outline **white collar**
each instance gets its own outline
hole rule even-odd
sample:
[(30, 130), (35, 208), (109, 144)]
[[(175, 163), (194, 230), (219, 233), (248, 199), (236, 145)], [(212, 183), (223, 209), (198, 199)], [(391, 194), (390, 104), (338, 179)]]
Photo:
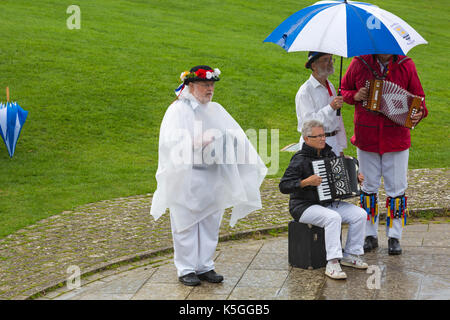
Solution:
[(180, 93), (179, 98), (180, 99), (184, 99), (189, 101), (189, 103), (193, 110), (195, 110), (201, 103), (190, 93), (189, 86), (186, 85), (182, 92)]
[(389, 60), (384, 63), (382, 61), (377, 58), (377, 61), (379, 65), (382, 72), (384, 72), (384, 71), (387, 67), (390, 61), (391, 60)]
[[(320, 86), (324, 87), (313, 75), (312, 73), (310, 76), (310, 80), (314, 88), (316, 88)], [(327, 82), (328, 84), (328, 79), (326, 80)]]

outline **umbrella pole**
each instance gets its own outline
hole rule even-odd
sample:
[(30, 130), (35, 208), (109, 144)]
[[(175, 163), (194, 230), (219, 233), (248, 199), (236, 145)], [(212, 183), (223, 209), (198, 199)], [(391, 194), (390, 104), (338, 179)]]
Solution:
[[(338, 96), (341, 96), (341, 84), (342, 72), (343, 58), (341, 55), (340, 68), (339, 85), (338, 92)], [(339, 108), (336, 112), (336, 116), (340, 116), (341, 115), (341, 111)]]
[(6, 94), (7, 102), (9, 102), (10, 101), (9, 88), (10, 87), (6, 87)]

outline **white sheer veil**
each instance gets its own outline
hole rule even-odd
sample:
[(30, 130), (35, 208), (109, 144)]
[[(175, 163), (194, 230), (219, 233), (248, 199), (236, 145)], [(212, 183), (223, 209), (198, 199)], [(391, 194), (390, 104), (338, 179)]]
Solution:
[[(165, 114), (161, 124), (159, 140), (158, 168), (156, 173), (157, 187), (152, 200), (151, 213), (156, 220), (170, 207), (175, 228), (178, 232), (183, 231), (216, 211), (232, 207), (230, 225), (234, 226), (237, 220), (262, 207), (259, 189), (268, 170), (240, 126), (220, 104), (213, 102), (201, 105), (189, 91), (189, 86), (185, 86), (178, 99), (170, 105)], [(184, 210), (177, 210), (177, 208), (188, 209), (189, 214)]]

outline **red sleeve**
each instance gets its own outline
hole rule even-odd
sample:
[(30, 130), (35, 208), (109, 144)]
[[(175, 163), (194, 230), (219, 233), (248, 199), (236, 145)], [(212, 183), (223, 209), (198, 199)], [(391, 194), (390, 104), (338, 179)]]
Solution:
[(424, 99), (422, 103), (423, 111), (423, 115), (422, 119), (426, 117), (428, 115), (428, 111), (425, 104), (425, 94), (418, 76), (416, 68), (414, 63), (411, 58), (408, 62), (407, 67), (408, 69), (409, 81), (407, 90), (411, 93), (415, 95), (423, 97)]

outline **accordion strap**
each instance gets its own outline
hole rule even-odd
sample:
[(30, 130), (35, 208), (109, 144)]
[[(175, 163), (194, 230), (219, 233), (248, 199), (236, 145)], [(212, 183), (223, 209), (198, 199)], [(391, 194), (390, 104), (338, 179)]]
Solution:
[(405, 61), (410, 59), (410, 58), (406, 56), (397, 63), (400, 64), (404, 62)]
[(386, 78), (388, 70), (388, 68), (385, 69), (383, 75), (380, 76), (378, 72), (371, 67), (360, 55), (359, 57), (355, 57), (358, 59), (365, 64), (365, 65), (372, 73), (375, 78), (376, 79), (380, 80), (384, 80)]
[[(385, 68), (385, 69), (382, 75), (378, 75), (380, 74), (370, 66), (368, 62), (364, 60), (365, 59), (360, 56), (355, 57), (358, 59), (365, 64), (365, 65), (371, 72), (375, 78), (376, 79), (380, 80), (384, 80), (387, 76), (388, 72), (388, 68)], [(399, 65), (405, 61), (409, 60), (410, 58), (406, 56), (399, 61), (397, 63), (398, 57), (397, 55), (394, 55), (393, 61), (395, 62)]]

